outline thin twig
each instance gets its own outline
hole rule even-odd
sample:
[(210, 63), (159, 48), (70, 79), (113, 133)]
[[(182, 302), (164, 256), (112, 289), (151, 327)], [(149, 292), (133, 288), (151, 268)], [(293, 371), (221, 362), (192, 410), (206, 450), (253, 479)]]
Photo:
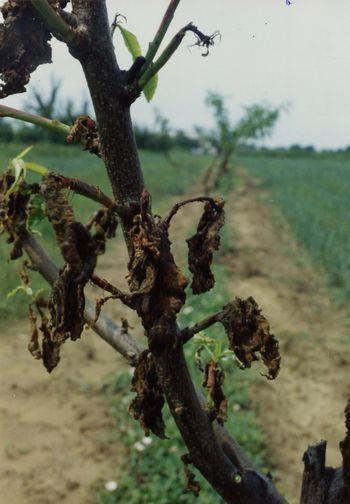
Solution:
[(116, 209), (116, 204), (110, 197), (103, 193), (99, 187), (95, 187), (82, 181), (77, 178), (71, 178), (60, 174), (55, 174), (56, 178), (59, 182), (63, 188), (66, 188), (71, 190), (78, 194), (79, 194), (99, 203), (107, 208), (112, 209)]
[(209, 47), (214, 45), (214, 38), (220, 34), (216, 32), (212, 35), (208, 36), (201, 32), (193, 23), (189, 23), (184, 27), (175, 35), (159, 57), (154, 63), (150, 62), (145, 71), (141, 75), (139, 82), (140, 89), (143, 89), (154, 75), (158, 73), (161, 68), (166, 64), (178, 48), (187, 32), (190, 31), (194, 33), (197, 37), (196, 45), (207, 48), (207, 52), (202, 55), (206, 57), (209, 53)]
[(106, 279), (103, 279), (94, 274), (93, 274), (90, 279), (93, 284), (108, 292), (113, 295), (116, 299), (120, 299), (125, 305), (130, 306), (132, 305), (132, 301), (133, 295), (122, 291), (108, 282)]
[(211, 326), (219, 321), (222, 311), (221, 311), (207, 317), (201, 321), (196, 323), (192, 326), (184, 328), (181, 332), (180, 335), (183, 343), (185, 343), (191, 339), (195, 335), (205, 329)]
[(171, 220), (181, 207), (182, 207), (188, 204), (196, 202), (209, 202), (213, 205), (216, 205), (215, 201), (213, 198), (205, 196), (199, 196), (201, 197), (197, 197), (191, 198), (175, 204), (169, 213), (167, 217), (165, 217), (163, 221), (168, 226)]
[(36, 125), (42, 127), (66, 137), (70, 133), (71, 127), (61, 122), (56, 119), (49, 119), (7, 106), (0, 104), (0, 117), (8, 117), (16, 119)]
[(191, 23), (190, 24), (181, 29), (172, 39), (164, 50), (160, 56), (154, 63), (150, 63), (146, 70), (141, 76), (139, 80), (139, 85), (142, 90), (152, 78), (156, 74), (157, 74), (162, 67), (168, 62), (171, 57), (179, 47), (186, 33), (190, 29)]

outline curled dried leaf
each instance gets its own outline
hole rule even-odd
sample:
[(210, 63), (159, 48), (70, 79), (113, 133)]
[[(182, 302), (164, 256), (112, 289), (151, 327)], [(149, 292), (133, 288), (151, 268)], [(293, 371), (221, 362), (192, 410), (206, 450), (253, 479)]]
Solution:
[[(129, 240), (132, 245), (132, 251), (128, 267), (129, 271), (128, 280), (130, 289), (137, 297), (136, 309), (141, 317), (146, 328), (158, 326), (152, 333), (159, 335), (167, 333), (166, 325), (174, 320), (176, 313), (178, 313), (185, 301), (185, 288), (187, 284), (187, 280), (175, 263), (171, 251), (167, 225), (163, 225), (162, 221), (156, 216), (154, 217), (147, 213), (147, 206), (141, 200), (141, 213), (134, 216), (133, 225), (129, 234)], [(161, 319), (160, 323), (155, 324), (155, 320)]]
[(73, 209), (61, 187), (61, 178), (54, 173), (50, 172), (43, 176), (41, 187), (41, 192), (45, 200), (45, 212), (54, 229), (59, 247), (60, 247), (63, 258), (79, 274), (85, 274), (89, 278), (96, 264), (95, 246), (89, 231), (80, 223), (75, 221)]
[(30, 304), (29, 307), (29, 318), (31, 330), (31, 334), (30, 341), (28, 345), (28, 349), (34, 358), (38, 360), (42, 358), (42, 354), (39, 341), (39, 331), (37, 325), (37, 317), (33, 308)]
[(40, 329), (43, 335), (42, 346), (42, 357), (43, 363), (45, 367), (49, 373), (57, 366), (60, 360), (60, 349), (63, 341), (54, 341), (52, 338), (52, 333), (50, 329), (50, 325), (46, 316), (42, 316)]
[(210, 267), (212, 262), (214, 251), (218, 250), (220, 245), (220, 239), (219, 232), (225, 221), (224, 202), (222, 199), (218, 198), (205, 203), (204, 211), (197, 228), (197, 233), (187, 240), (189, 252), (188, 256), (189, 268), (193, 276), (191, 287), (194, 294), (198, 294), (206, 292), (214, 286), (215, 279)]
[(97, 255), (101, 255), (105, 253), (106, 247), (106, 240), (115, 237), (118, 224), (118, 221), (114, 212), (112, 209), (102, 208), (96, 211), (86, 226), (88, 230), (91, 230), (94, 225), (95, 229), (95, 233), (93, 235), (93, 239), (95, 243), (95, 251)]
[(95, 121), (86, 115), (78, 116), (75, 121), (67, 138), (67, 143), (77, 142), (84, 145), (86, 150), (101, 157), (99, 139), (97, 127)]
[(195, 497), (199, 497), (200, 492), (201, 488), (200, 484), (195, 478), (195, 474), (189, 469), (189, 465), (193, 463), (189, 454), (185, 454), (181, 456), (181, 459), (184, 465), (184, 471), (186, 479), (186, 486), (187, 490), (191, 492)]
[(206, 365), (204, 373), (203, 386), (206, 387), (210, 395), (212, 403), (208, 405), (209, 414), (212, 420), (216, 419), (221, 426), (227, 419), (227, 399), (224, 394), (221, 387), (223, 384), (225, 378), (225, 374), (216, 361), (212, 361)]
[[(33, 305), (29, 305), (29, 317), (31, 328), (31, 338), (28, 345), (28, 349), (34, 358), (38, 360), (41, 359), (45, 367), (49, 373), (56, 367), (60, 359), (60, 348), (63, 341), (54, 341), (52, 337), (52, 332), (48, 318), (43, 313), (40, 307), (36, 302), (36, 307), (41, 318), (41, 323), (38, 329), (37, 324), (37, 316)], [(39, 338), (39, 331), (43, 337), (40, 345)]]
[(28, 217), (28, 206), (30, 198), (30, 194), (25, 183), (21, 182), (16, 186), (15, 190), (12, 190), (16, 178), (9, 172), (5, 172), (0, 179), (0, 226), (8, 234), (7, 242), (13, 244), (13, 248), (10, 254), (10, 258), (14, 260), (22, 256), (22, 242), (23, 234), (26, 230), (26, 225)]
[(40, 65), (46, 63), (51, 63), (51, 48), (49, 42), (51, 38), (50, 32), (43, 21), (41, 17), (33, 6), (32, 2), (20, 0), (8, 0), (1, 8), (1, 12), (5, 21), (0, 24), (0, 77), (3, 83), (0, 87), (0, 99), (10, 95), (23, 92), (30, 79), (30, 74)]
[(277, 377), (280, 367), (280, 359), (278, 340), (270, 333), (270, 328), (267, 320), (261, 313), (261, 311), (253, 298), (250, 297), (244, 300), (237, 298), (233, 301), (225, 306), (218, 320), (224, 325), (229, 341), (230, 348), (238, 358), (246, 367), (250, 367), (253, 361), (258, 359), (256, 353), (259, 352), (265, 365), (268, 370), (267, 378), (272, 379)]
[(157, 375), (153, 358), (149, 350), (146, 350), (141, 353), (133, 376), (131, 390), (137, 394), (130, 405), (129, 410), (135, 420), (138, 420), (148, 436), (150, 430), (161, 439), (165, 439), (165, 427), (162, 415), (162, 410), (164, 403), (163, 393)]
[(51, 338), (53, 342), (58, 342), (62, 343), (65, 339), (71, 338), (73, 340), (80, 338), (84, 328), (84, 311), (85, 305), (84, 288), (84, 284), (77, 282), (76, 274), (69, 265), (66, 265), (60, 273), (52, 288), (49, 300), (49, 309), (51, 317), (51, 322), (50, 322), (52, 334)]

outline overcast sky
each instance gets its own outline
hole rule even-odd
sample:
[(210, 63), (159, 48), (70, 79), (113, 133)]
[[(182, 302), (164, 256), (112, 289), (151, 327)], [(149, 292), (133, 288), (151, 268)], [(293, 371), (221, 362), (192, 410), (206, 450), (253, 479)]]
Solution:
[[(193, 124), (210, 126), (211, 118), (203, 103), (207, 90), (216, 90), (225, 95), (233, 118), (239, 118), (242, 106), (258, 102), (268, 102), (272, 104), (291, 103), (290, 112), (282, 117), (272, 137), (267, 143), (271, 145), (312, 144), (322, 148), (350, 145), (350, 0), (294, 0), (292, 5), (286, 6), (286, 0), (182, 0), (170, 30), (168, 38), (191, 20), (206, 33), (221, 30), (223, 40), (213, 48), (207, 58), (201, 57), (201, 50), (196, 47), (187, 49), (194, 39), (189, 33), (182, 46), (161, 73), (155, 100), (149, 105), (142, 97), (133, 107), (133, 117), (140, 124), (153, 124), (153, 107), (159, 107), (174, 127), (190, 130)], [(168, 0), (107, 0), (111, 18), (116, 11), (126, 15), (128, 22), (126, 27), (138, 35), (142, 48), (146, 49), (168, 4)], [(44, 65), (37, 70), (31, 82), (45, 93), (51, 72), (63, 79), (63, 89), (78, 101), (87, 93), (79, 64), (71, 58), (63, 43), (54, 42), (53, 65)], [(116, 46), (119, 63), (127, 67), (131, 61), (117, 33)], [(7, 104), (20, 107), (23, 103), (24, 94), (3, 100)]]

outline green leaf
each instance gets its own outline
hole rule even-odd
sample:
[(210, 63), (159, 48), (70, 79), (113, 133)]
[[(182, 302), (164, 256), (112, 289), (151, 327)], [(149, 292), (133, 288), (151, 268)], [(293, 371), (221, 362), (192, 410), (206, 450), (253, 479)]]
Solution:
[(30, 210), (28, 218), (28, 226), (29, 230), (33, 233), (41, 234), (35, 227), (46, 219), (44, 208), (44, 199), (40, 194), (36, 194), (31, 198), (30, 203)]
[[(124, 28), (121, 24), (117, 24), (117, 28), (118, 27), (122, 35), (125, 45), (132, 56), (133, 60), (142, 55), (142, 51), (136, 35)], [(152, 78), (146, 85), (143, 90), (143, 92), (148, 102), (150, 102), (154, 96), (158, 83), (158, 76), (156, 73)]]
[(30, 146), (25, 149), (16, 156), (16, 159), (20, 159), (24, 157), (26, 154), (32, 150), (34, 146), (32, 146), (34, 145)]
[(33, 291), (30, 286), (25, 285), (22, 285), (18, 286), (8, 293), (7, 294), (6, 298), (9, 299), (17, 294), (17, 293), (22, 292), (23, 292), (29, 296), (31, 296), (33, 295)]
[(26, 175), (26, 173), (25, 162), (20, 158), (16, 157), (10, 161), (9, 166), (15, 173), (15, 180), (11, 187), (9, 188), (7, 192), (7, 196), (13, 192), (17, 187), (22, 179), (25, 179)]
[(143, 90), (145, 96), (148, 102), (149, 102), (153, 99), (155, 92), (157, 88), (158, 82), (158, 74), (155, 74), (146, 85)]
[(33, 162), (25, 162), (25, 167), (30, 170), (41, 175), (45, 175), (48, 171), (49, 170), (45, 167), (37, 163)]
[(139, 56), (142, 54), (141, 48), (136, 36), (131, 32), (120, 25), (122, 24), (116, 24), (119, 29), (121, 33), (126, 47), (132, 56), (133, 60), (134, 60)]

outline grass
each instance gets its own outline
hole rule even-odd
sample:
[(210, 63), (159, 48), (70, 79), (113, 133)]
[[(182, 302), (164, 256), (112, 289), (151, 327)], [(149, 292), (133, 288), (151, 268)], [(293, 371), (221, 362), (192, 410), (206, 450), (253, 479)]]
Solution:
[[(177, 152), (173, 155), (179, 166), (175, 171), (160, 154), (149, 152), (140, 152), (141, 160), (144, 169), (146, 185), (152, 195), (154, 211), (158, 213), (166, 213), (171, 196), (183, 193), (198, 177), (207, 164), (207, 158), (203, 156), (192, 156), (183, 152)], [(110, 194), (109, 182), (102, 163), (97, 157), (82, 151), (79, 147), (44, 144), (36, 144), (34, 149), (26, 156), (26, 160), (37, 162), (52, 170), (85, 180), (91, 184), (100, 186), (103, 191)], [(12, 317), (24, 316), (27, 311), (25, 293), (19, 293), (9, 301), (6, 294), (19, 285), (18, 275), (21, 268), (22, 261), (8, 261), (10, 246), (6, 244), (4, 236), (0, 238), (0, 259), (2, 266), (0, 270), (0, 322), (5, 322)], [(97, 207), (95, 203), (77, 195), (71, 195), (77, 219), (84, 223)], [(51, 228), (47, 222), (43, 222), (37, 228), (42, 235), (45, 246), (51, 256), (59, 263), (60, 260)], [(4, 171), (10, 158), (14, 157), (26, 147), (22, 145), (9, 144), (1, 146), (0, 155), (0, 170)], [(36, 275), (31, 275), (34, 289), (45, 288), (45, 283)]]
[[(186, 490), (186, 483), (180, 456), (187, 451), (167, 410), (165, 407), (166, 433), (169, 439), (162, 441), (152, 436), (152, 444), (143, 444), (144, 434), (139, 424), (131, 419), (127, 410), (133, 396), (131, 392), (125, 392), (129, 389), (131, 377), (129, 370), (122, 369), (108, 378), (102, 386), (116, 422), (115, 442), (122, 440), (126, 450), (124, 462), (118, 473), (118, 489), (112, 492), (103, 489), (98, 492), (98, 503), (103, 504), (112, 504), (128, 502), (128, 504), (190, 504), (196, 501), (195, 497)], [(223, 389), (229, 400), (229, 419), (226, 426), (233, 435), (261, 468), (263, 466), (264, 452), (264, 442), (262, 433), (256, 422), (254, 414), (250, 409), (250, 401), (248, 395), (249, 384), (254, 376), (254, 369), (243, 371), (236, 367), (231, 357), (224, 363), (226, 378)], [(189, 325), (220, 309), (227, 300), (225, 285), (228, 274), (227, 269), (222, 263), (216, 267), (216, 286), (209, 295), (195, 296), (188, 291), (186, 308), (180, 317), (181, 326)], [(194, 471), (201, 486), (199, 501), (204, 504), (211, 504), (224, 502), (211, 488), (198, 472)], [(187, 343), (186, 354), (192, 374), (199, 388), (201, 387), (202, 373), (196, 368), (194, 355), (197, 347), (194, 342)], [(206, 331), (206, 335), (222, 340), (225, 346), (225, 336), (220, 328), (214, 326)], [(203, 364), (207, 360), (203, 356)]]
[(269, 191), (270, 196), (268, 201), (279, 208), (289, 223), (299, 244), (306, 248), (310, 255), (312, 260), (325, 271), (327, 280), (336, 300), (343, 303), (350, 298), (350, 235), (349, 231), (350, 201), (349, 187), (350, 183), (350, 167), (346, 161), (302, 159), (289, 160), (280, 158), (245, 157), (240, 160), (240, 164), (248, 168), (249, 173), (263, 182), (263, 187)]

